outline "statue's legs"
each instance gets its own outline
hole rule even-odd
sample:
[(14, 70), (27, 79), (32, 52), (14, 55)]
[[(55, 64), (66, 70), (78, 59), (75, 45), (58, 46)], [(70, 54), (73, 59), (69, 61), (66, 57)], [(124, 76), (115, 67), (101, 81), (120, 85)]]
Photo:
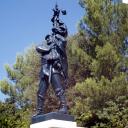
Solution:
[(54, 74), (52, 74), (51, 81), (52, 85), (56, 95), (59, 99), (60, 103), (60, 107), (59, 112), (61, 112), (65, 114), (67, 114), (68, 113), (67, 108), (67, 104), (65, 96), (65, 92), (63, 86), (62, 85), (61, 78), (60, 74), (56, 73)]
[(49, 84), (48, 83), (48, 78), (45, 76), (40, 79), (39, 88), (37, 94), (37, 115), (43, 114), (43, 109), (44, 103), (46, 92), (48, 88)]

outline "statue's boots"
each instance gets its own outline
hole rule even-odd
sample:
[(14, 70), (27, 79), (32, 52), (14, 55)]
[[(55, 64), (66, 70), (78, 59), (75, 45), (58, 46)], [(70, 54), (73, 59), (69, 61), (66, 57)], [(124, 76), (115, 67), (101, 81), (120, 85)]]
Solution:
[(65, 96), (61, 96), (59, 97), (60, 99), (60, 107), (59, 112), (62, 112), (64, 114), (68, 114), (67, 105), (65, 98)]
[(67, 105), (66, 98), (65, 97), (64, 90), (61, 88), (57, 88), (56, 90), (56, 94), (59, 99), (60, 103), (60, 107), (58, 111), (59, 112), (63, 113), (64, 114), (68, 114)]
[(43, 111), (44, 101), (44, 97), (43, 97), (40, 95), (38, 95), (37, 102), (37, 113), (33, 116), (43, 115)]

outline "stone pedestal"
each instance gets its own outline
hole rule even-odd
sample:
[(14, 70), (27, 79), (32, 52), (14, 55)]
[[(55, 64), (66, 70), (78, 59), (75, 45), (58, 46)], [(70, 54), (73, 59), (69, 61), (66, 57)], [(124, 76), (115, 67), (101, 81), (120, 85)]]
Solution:
[(30, 127), (31, 128), (77, 128), (77, 125), (75, 121), (74, 122), (74, 117), (67, 114), (64, 114), (56, 112), (52, 112), (47, 114), (41, 115), (39, 115), (35, 117), (32, 117), (32, 121)]

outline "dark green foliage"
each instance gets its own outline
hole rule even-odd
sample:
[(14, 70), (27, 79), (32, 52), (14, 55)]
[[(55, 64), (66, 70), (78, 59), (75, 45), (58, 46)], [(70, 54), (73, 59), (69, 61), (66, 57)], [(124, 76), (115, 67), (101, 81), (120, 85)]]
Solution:
[(85, 49), (85, 52), (92, 57), (92, 68), (91, 66), (92, 71), (92, 75), (93, 75), (99, 79), (102, 75), (108, 78), (108, 79), (112, 79), (113, 77), (114, 76), (118, 74), (118, 70), (122, 58), (120, 52), (123, 46), (123, 42), (126, 37), (128, 33), (128, 9), (127, 5), (115, 3), (107, 0), (96, 0), (98, 1), (92, 0), (81, 0), (81, 4), (86, 10), (85, 16), (83, 18), (80, 22), (80, 27), (79, 29), (81, 34), (83, 35), (85, 40), (84, 40), (82, 45)]
[(68, 57), (68, 62), (69, 66), (68, 70), (69, 74), (69, 86), (71, 86), (75, 84), (77, 82), (79, 82), (83, 80), (89, 76), (91, 75), (90, 72), (89, 66), (91, 63), (91, 57), (87, 55), (83, 49), (84, 49), (82, 42), (83, 44), (84, 42), (84, 37), (79, 34), (77, 34), (73, 36), (68, 39), (67, 53)]
[(108, 101), (102, 111), (98, 111), (97, 113), (98, 119), (99, 117), (99, 122), (97, 122), (97, 128), (100, 126), (101, 127), (107, 127), (105, 128), (109, 127), (112, 128), (110, 127), (114, 128), (112, 127), (117, 128), (117, 127), (122, 128), (126, 128), (124, 127), (128, 126), (128, 95), (127, 95), (128, 93), (124, 96), (125, 95), (117, 97), (115, 101)]
[(9, 102), (11, 102), (15, 103), (21, 108), (28, 105), (30, 101), (30, 99), (33, 106), (35, 103), (35, 93), (37, 89), (36, 86), (38, 85), (37, 81), (38, 79), (39, 67), (40, 63), (39, 62), (39, 58), (36, 52), (35, 51), (34, 47), (29, 49), (28, 49), (26, 53), (22, 55), (18, 55), (16, 59), (16, 62), (12, 67), (8, 65), (5, 65), (6, 70), (8, 75), (8, 79), (7, 79), (0, 81), (0, 84), (1, 90), (4, 94), (9, 96), (10, 97), (6, 100)]
[[(124, 4), (115, 3), (111, 1), (107, 0), (81, 0), (80, 2), (81, 6), (85, 9), (85, 15), (81, 21), (80, 21), (78, 38), (76, 35), (75, 44), (75, 48), (72, 47), (76, 58), (80, 64), (81, 72), (89, 75), (81, 76), (80, 80), (76, 84), (75, 88), (71, 89), (73, 93), (68, 97), (73, 97), (73, 102), (72, 106), (71, 113), (74, 114), (79, 125), (86, 127), (99, 128), (125, 128), (128, 124), (127, 110), (128, 106), (127, 101), (128, 95), (128, 88), (127, 73), (122, 70), (122, 66), (128, 67), (128, 61), (126, 57), (122, 54), (121, 50), (123, 49), (124, 41), (128, 33), (128, 6)], [(83, 55), (80, 62), (78, 51), (81, 51), (80, 55)], [(77, 74), (80, 69), (77, 69)], [(80, 63), (83, 60), (84, 63)]]
[(26, 120), (28, 112), (27, 111), (27, 110), (15, 108), (17, 107), (13, 104), (4, 103), (0, 103), (0, 127), (3, 128), (28, 128), (29, 126), (29, 122), (31, 121), (27, 120)]
[[(76, 115), (77, 115), (77, 119), (80, 124), (82, 123), (85, 126), (91, 126), (100, 124), (100, 122), (105, 124), (107, 127), (108, 120), (105, 116), (104, 114), (105, 114), (104, 110), (108, 110), (111, 114), (112, 115), (108, 114), (108, 118), (110, 118), (109, 122), (110, 121), (111, 121), (112, 116), (116, 116), (113, 114), (117, 114), (118, 115), (118, 113), (121, 109), (115, 112), (112, 107), (108, 106), (113, 102), (116, 103), (117, 106), (120, 106), (121, 101), (120, 97), (125, 97), (126, 102), (125, 100), (124, 102), (122, 98), (122, 105), (125, 104), (124, 107), (124, 109), (126, 109), (124, 117), (127, 116), (127, 111), (128, 103), (127, 105), (128, 88), (128, 84), (126, 80), (125, 81), (125, 77), (123, 74), (118, 77), (116, 77), (111, 81), (108, 80), (103, 77), (100, 81), (96, 82), (96, 80), (91, 78), (90, 79), (86, 79), (84, 82), (76, 84), (75, 88), (76, 96), (75, 101), (75, 105), (72, 110), (72, 113)], [(126, 123), (128, 120), (128, 118), (126, 118), (125, 121)], [(101, 121), (104, 120), (104, 117), (107, 122)], [(112, 125), (111, 123), (111, 128), (113, 124), (114, 126), (114, 121)], [(87, 124), (90, 122), (92, 122), (91, 124)], [(124, 121), (124, 119), (120, 121)], [(120, 100), (118, 103), (119, 98)], [(117, 118), (118, 119), (120, 117), (117, 117)]]
[[(0, 88), (2, 92), (3, 93), (8, 96), (7, 97), (5, 101), (5, 105), (3, 102), (3, 111), (1, 107), (0, 111), (4, 112), (1, 114), (6, 115), (1, 118), (3, 122), (1, 126), (4, 128), (5, 127), (4, 124), (4, 122), (7, 128), (13, 128), (11, 127), (18, 128), (27, 128), (29, 125), (30, 118), (35, 107), (36, 98), (36, 94), (38, 82), (38, 77), (40, 64), (39, 61), (39, 57), (36, 52), (34, 46), (32, 46), (32, 47), (28, 49), (26, 53), (22, 54), (17, 56), (15, 64), (13, 66), (7, 65), (5, 65), (5, 68), (7, 72), (8, 78), (0, 81)], [(6, 110), (7, 108), (7, 112)]]

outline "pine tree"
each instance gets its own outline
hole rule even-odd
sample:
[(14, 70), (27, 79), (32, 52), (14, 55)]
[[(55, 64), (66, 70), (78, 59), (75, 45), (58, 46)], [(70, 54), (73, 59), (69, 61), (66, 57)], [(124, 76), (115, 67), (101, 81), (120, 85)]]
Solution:
[[(8, 106), (13, 106), (12, 110), (10, 110), (10, 112), (13, 111), (14, 107), (16, 109), (16, 113), (18, 113), (18, 115), (22, 117), (23, 115), (23, 118), (17, 120), (22, 121), (19, 123), (24, 124), (23, 128), (28, 127), (28, 126), (30, 119), (31, 116), (35, 108), (36, 100), (36, 91), (37, 91), (39, 76), (38, 78), (40, 64), (39, 57), (35, 50), (35, 46), (33, 46), (31, 47), (25, 51), (25, 53), (17, 55), (15, 64), (11, 65), (6, 64), (5, 67), (8, 76), (9, 77), (5, 79), (0, 81), (0, 88), (3, 94), (5, 94), (7, 97), (5, 101), (5, 105), (3, 109), (5, 109), (7, 105)], [(14, 127), (17, 127), (18, 128), (20, 124), (18, 124)], [(14, 113), (13, 117), (16, 118), (16, 116)], [(3, 114), (7, 112), (5, 111), (3, 111)], [(14, 122), (11, 124), (15, 123), (15, 119)]]
[(0, 114), (1, 112), (0, 121), (0, 127), (3, 128), (28, 128), (29, 126), (29, 124), (30, 120), (26, 120), (26, 119), (28, 115), (26, 114), (30, 113), (24, 109), (20, 109), (18, 108), (13, 104), (4, 103), (0, 102)]
[(0, 84), (1, 90), (4, 94), (9, 96), (9, 98), (7, 98), (8, 102), (13, 102), (17, 104), (18, 106), (22, 108), (23, 107), (26, 105), (28, 105), (29, 99), (31, 99), (32, 104), (34, 99), (35, 101), (35, 92), (37, 84), (39, 68), (39, 58), (34, 49), (34, 47), (26, 51), (28, 52), (20, 55), (17, 55), (16, 59), (16, 63), (12, 66), (8, 65), (9, 64), (5, 65), (5, 69), (6, 69), (8, 75), (8, 79), (3, 79), (5, 80), (0, 81)]
[[(122, 51), (124, 43), (123, 43), (128, 33), (128, 6), (124, 4), (115, 3), (109, 0), (80, 0), (80, 4), (85, 10), (85, 14), (83, 18), (79, 24), (79, 33), (83, 39), (77, 38), (77, 48), (74, 50), (84, 52), (82, 59), (84, 62), (88, 56), (87, 60), (83, 66), (82, 71), (83, 72), (89, 71), (89, 75), (81, 82), (77, 82), (72, 94), (74, 103), (71, 112), (77, 116), (78, 123), (85, 127), (105, 127), (109, 126), (111, 128), (119, 126), (122, 128), (127, 125), (128, 119), (126, 115), (128, 109), (125, 109), (125, 113), (123, 110), (125, 116), (119, 116), (119, 111), (115, 112), (113, 110), (113, 104), (107, 104), (110, 103), (115, 103), (117, 108), (120, 108), (117, 99), (120, 99), (120, 97), (125, 97), (122, 106), (125, 104), (127, 106), (128, 86), (128, 82), (126, 79), (126, 73), (122, 72), (122, 66), (125, 62), (125, 66), (127, 66), (128, 59), (123, 56)], [(106, 117), (105, 112), (111, 112), (111, 116)], [(119, 120), (117, 124), (114, 119), (118, 120), (120, 117), (120, 122)], [(115, 114), (118, 116), (117, 118), (113, 115)], [(125, 122), (123, 121), (126, 116)], [(85, 71), (84, 69), (85, 66)]]

